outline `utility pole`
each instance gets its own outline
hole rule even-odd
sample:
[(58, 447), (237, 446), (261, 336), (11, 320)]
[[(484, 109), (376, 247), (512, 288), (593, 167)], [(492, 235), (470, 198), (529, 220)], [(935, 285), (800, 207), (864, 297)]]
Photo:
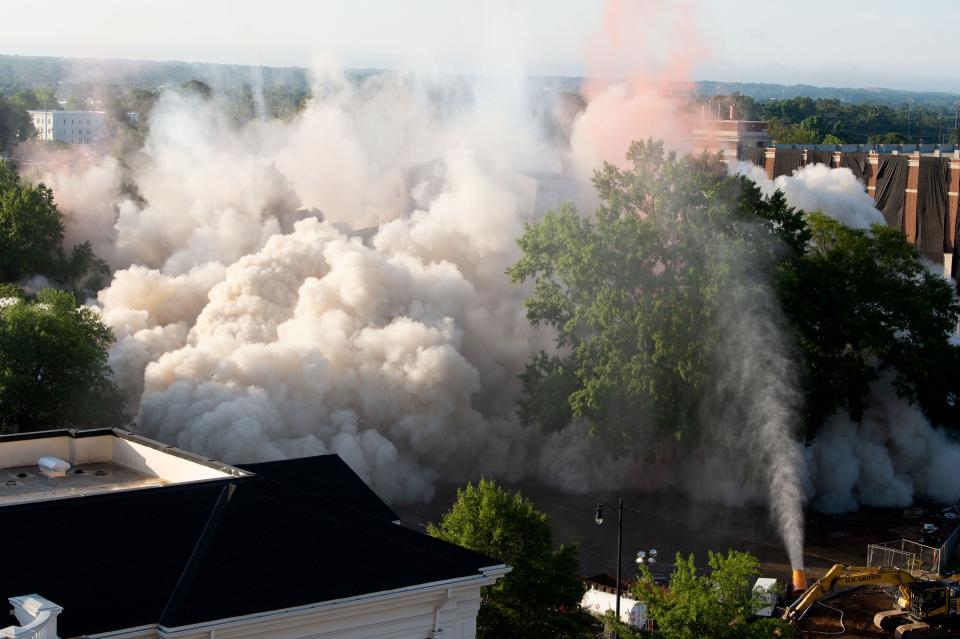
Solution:
[[(617, 557), (616, 583), (615, 592), (616, 599), (615, 610), (616, 620), (620, 621), (621, 578), (622, 533), (622, 526), (623, 500), (619, 497), (617, 506), (618, 518)], [(603, 507), (612, 507), (603, 503), (597, 505), (595, 521), (598, 526), (603, 523)], [(612, 636), (617, 639), (618, 635), (615, 631)]]

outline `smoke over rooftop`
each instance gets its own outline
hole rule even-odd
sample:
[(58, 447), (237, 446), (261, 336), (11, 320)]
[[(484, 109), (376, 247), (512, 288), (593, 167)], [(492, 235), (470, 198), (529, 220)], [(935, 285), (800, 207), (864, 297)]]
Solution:
[[(646, 471), (634, 453), (607, 450), (576, 422), (551, 435), (522, 425), (516, 414), (520, 374), (533, 353), (553, 348), (550, 330), (530, 326), (522, 303), (530, 291), (511, 284), (504, 270), (520, 256), (516, 239), (542, 212), (535, 198), (549, 180), (564, 181), (565, 194), (588, 213), (595, 200), (588, 179), (603, 161), (620, 162), (631, 139), (664, 138), (669, 149), (684, 151), (690, 133), (682, 85), (702, 51), (682, 12), (653, 2), (611, 1), (589, 56), (597, 77), (626, 77), (621, 81), (594, 81), (584, 88), (586, 107), (572, 116), (560, 101), (538, 95), (521, 76), (450, 81), (428, 76), (380, 73), (352, 83), (329, 65), (317, 70), (312, 99), (290, 120), (257, 119), (239, 128), (213, 102), (168, 90), (156, 104), (143, 150), (127, 160), (52, 156), (29, 172), (52, 187), (66, 219), (68, 243), (88, 241), (115, 271), (111, 284), (90, 301), (117, 336), (109, 361), (145, 435), (233, 463), (337, 452), (389, 501), (429, 500), (437, 480), (459, 481), (485, 475), (510, 480), (539, 479), (572, 491), (629, 486)], [(876, 406), (859, 426), (836, 415), (810, 449), (798, 444), (795, 358), (773, 290), (755, 276), (751, 262), (731, 248), (725, 264), (741, 277), (719, 317), (722, 361), (704, 422), (713, 425), (704, 445), (680, 469), (679, 483), (691, 494), (726, 503), (768, 503), (794, 566), (802, 565), (804, 502), (834, 513), (864, 504), (900, 504), (918, 495), (956, 499), (940, 482), (957, 454), (921, 417), (877, 391)], [(883, 221), (850, 171), (812, 166), (772, 182), (745, 165), (732, 168), (748, 175), (768, 193), (779, 187), (793, 206), (821, 210), (854, 227)], [(923, 473), (889, 424), (902, 416), (938, 462)], [(628, 73), (603, 71), (637, 44), (660, 56)]]

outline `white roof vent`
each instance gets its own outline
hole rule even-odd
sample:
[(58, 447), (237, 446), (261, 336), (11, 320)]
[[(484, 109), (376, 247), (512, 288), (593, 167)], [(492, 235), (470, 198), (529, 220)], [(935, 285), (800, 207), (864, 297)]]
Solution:
[(63, 477), (71, 466), (68, 462), (58, 458), (50, 456), (43, 456), (38, 461), (38, 465), (41, 472), (48, 477)]

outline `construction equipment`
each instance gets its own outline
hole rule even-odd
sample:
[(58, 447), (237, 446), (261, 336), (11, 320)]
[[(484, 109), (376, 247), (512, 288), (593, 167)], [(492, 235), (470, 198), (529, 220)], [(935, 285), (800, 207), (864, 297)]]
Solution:
[(848, 567), (837, 563), (822, 577), (801, 593), (799, 597), (784, 612), (782, 619), (790, 624), (799, 621), (816, 602), (841, 590), (868, 585), (881, 585), (896, 586), (899, 590), (898, 609), (877, 613), (874, 618), (875, 625), (882, 630), (885, 620), (900, 617), (909, 622), (898, 626), (893, 633), (896, 639), (922, 636), (932, 625), (960, 615), (960, 585), (954, 582), (934, 581), (919, 581), (909, 572), (892, 568), (862, 567)]

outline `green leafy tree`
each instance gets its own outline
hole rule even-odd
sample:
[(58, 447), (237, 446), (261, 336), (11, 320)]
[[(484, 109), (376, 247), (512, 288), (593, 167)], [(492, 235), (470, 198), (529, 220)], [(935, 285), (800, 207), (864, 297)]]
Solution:
[(633, 166), (625, 171), (607, 164), (593, 179), (602, 205), (590, 219), (568, 206), (547, 214), (541, 222), (528, 225), (519, 242), (523, 256), (507, 271), (514, 282), (533, 281), (533, 295), (526, 301), (527, 316), (534, 325), (549, 325), (556, 330), (557, 355), (539, 354), (529, 363), (522, 377), (525, 393), (520, 412), (526, 422), (556, 429), (568, 422), (571, 415), (587, 419), (596, 434), (618, 445), (696, 437), (699, 426), (699, 398), (714, 365), (718, 311), (733, 288), (753, 278), (741, 270), (747, 263), (772, 276), (773, 264), (790, 248), (796, 253), (806, 244), (808, 233), (800, 213), (788, 207), (780, 193), (768, 198), (747, 178), (727, 176), (715, 161), (665, 156), (660, 143), (634, 143), (627, 157)]
[(185, 94), (194, 95), (203, 99), (208, 99), (212, 96), (213, 92), (210, 86), (206, 83), (197, 79), (191, 79), (191, 80), (181, 83), (180, 88)]
[(960, 303), (949, 281), (928, 271), (900, 231), (879, 224), (868, 230), (850, 228), (817, 212), (805, 217), (812, 235), (801, 257), (783, 264), (778, 277), (779, 296), (784, 310), (791, 321), (804, 355), (808, 426), (814, 428), (838, 408), (847, 409), (855, 420), (861, 418), (869, 385), (878, 377), (878, 369), (889, 368), (896, 370), (895, 385), (899, 394), (913, 402), (918, 402), (930, 419), (937, 423), (960, 426), (957, 402), (960, 386), (954, 373), (960, 363), (960, 349), (949, 341), (960, 316)]
[(55, 91), (47, 87), (40, 87), (34, 91), (37, 101), (37, 109), (48, 110), (62, 110), (61, 106), (56, 96)]
[(790, 124), (784, 123), (778, 120), (776, 120), (770, 123), (768, 131), (775, 143), (780, 144), (809, 144), (816, 143), (823, 138), (823, 134), (819, 130), (810, 126), (810, 122), (805, 119), (802, 123)]
[(78, 96), (69, 96), (65, 101), (65, 110), (72, 111), (77, 111), (84, 110), (86, 106), (83, 100)]
[(11, 282), (28, 275), (42, 275), (74, 288), (79, 292), (98, 290), (109, 271), (107, 265), (96, 257), (87, 242), (74, 247), (69, 256), (63, 251), (62, 244), (64, 230), (60, 213), (55, 204), (52, 191), (42, 184), (34, 185), (23, 182), (11, 165), (0, 161), (0, 282)]
[(431, 524), (427, 529), (430, 535), (498, 559), (512, 566), (513, 570), (495, 585), (483, 588), (482, 604), (478, 617), (478, 638), (485, 639), (508, 637), (524, 637), (533, 639), (595, 637), (598, 623), (579, 606), (585, 589), (578, 577), (578, 550), (576, 546), (561, 546), (554, 550), (547, 516), (537, 510), (531, 502), (519, 493), (511, 493), (500, 488), (492, 481), (481, 480), (478, 485), (468, 484), (457, 492), (457, 500), (438, 525)]
[(21, 108), (25, 110), (38, 110), (42, 108), (35, 92), (29, 89), (24, 89), (17, 92), (12, 101), (15, 103)]
[[(801, 97), (759, 100), (737, 93), (729, 96), (705, 95), (699, 100), (708, 106), (707, 113), (716, 118), (718, 102), (722, 107), (719, 113), (726, 114), (727, 105), (734, 104), (736, 118), (765, 120), (774, 139), (780, 143), (813, 144), (823, 139), (825, 144), (837, 144), (836, 139), (851, 143), (888, 143), (952, 141), (953, 132), (951, 127), (955, 116), (955, 100), (944, 95), (929, 101), (915, 94), (912, 107), (906, 102), (890, 103), (864, 102), (865, 96), (843, 99)], [(910, 141), (904, 135), (910, 132)]]
[(827, 133), (824, 137), (822, 141), (823, 144), (843, 144), (843, 140), (839, 137), (831, 133)]
[(8, 153), (18, 144), (36, 136), (36, 129), (29, 114), (20, 104), (7, 98), (0, 94), (0, 155)]
[(708, 571), (699, 571), (692, 555), (685, 559), (681, 554), (677, 554), (669, 585), (666, 589), (655, 583), (646, 566), (642, 567), (641, 574), (633, 589), (634, 596), (648, 606), (648, 615), (654, 621), (655, 630), (651, 637), (658, 639), (758, 639), (766, 637), (796, 637), (794, 628), (776, 618), (754, 619), (755, 613), (767, 604), (762, 594), (753, 591), (752, 587), (759, 574), (759, 561), (749, 553), (730, 550), (726, 554), (709, 552)]
[(51, 275), (57, 270), (61, 256), (59, 252), (63, 237), (63, 226), (50, 189), (40, 185), (36, 187), (22, 183), (16, 171), (8, 163), (0, 163), (0, 281), (11, 281), (32, 273)]
[(49, 289), (38, 292), (35, 301), (27, 300), (20, 290), (10, 285), (0, 285), (0, 432), (19, 432), (67, 427), (83, 428), (125, 425), (129, 420), (125, 413), (122, 399), (112, 380), (112, 374), (107, 364), (107, 348), (114, 339), (110, 330), (102, 324), (97, 313), (87, 308), (78, 308), (71, 293)]
[(950, 283), (927, 270), (900, 231), (880, 225), (868, 230), (852, 229), (818, 213), (806, 214), (788, 207), (779, 191), (766, 198), (748, 178), (730, 176), (712, 161), (665, 156), (659, 144), (636, 143), (627, 156), (633, 166), (625, 170), (608, 165), (593, 178), (602, 205), (592, 217), (581, 216), (569, 206), (547, 214), (541, 222), (529, 225), (518, 241), (523, 255), (507, 272), (515, 282), (533, 281), (532, 293), (525, 305), (531, 324), (551, 326), (556, 333), (556, 351), (534, 355), (524, 371), (520, 414), (525, 422), (553, 431), (580, 417), (597, 436), (621, 448), (641, 446), (649, 457), (673, 457), (680, 442), (697, 441), (718, 377), (724, 375), (723, 319), (730, 316), (730, 300), (750, 298), (751, 287), (771, 287), (787, 321), (787, 339), (794, 337), (807, 433), (813, 433), (836, 409), (846, 409), (855, 420), (861, 418), (870, 386), (885, 367), (893, 371), (895, 392), (918, 405), (934, 423), (960, 428), (960, 380), (952, 373), (960, 362), (960, 348), (949, 341), (960, 316), (960, 305)]
[(868, 136), (868, 143), (873, 144), (902, 144), (908, 142), (906, 136), (898, 132), (890, 132), (882, 134)]

